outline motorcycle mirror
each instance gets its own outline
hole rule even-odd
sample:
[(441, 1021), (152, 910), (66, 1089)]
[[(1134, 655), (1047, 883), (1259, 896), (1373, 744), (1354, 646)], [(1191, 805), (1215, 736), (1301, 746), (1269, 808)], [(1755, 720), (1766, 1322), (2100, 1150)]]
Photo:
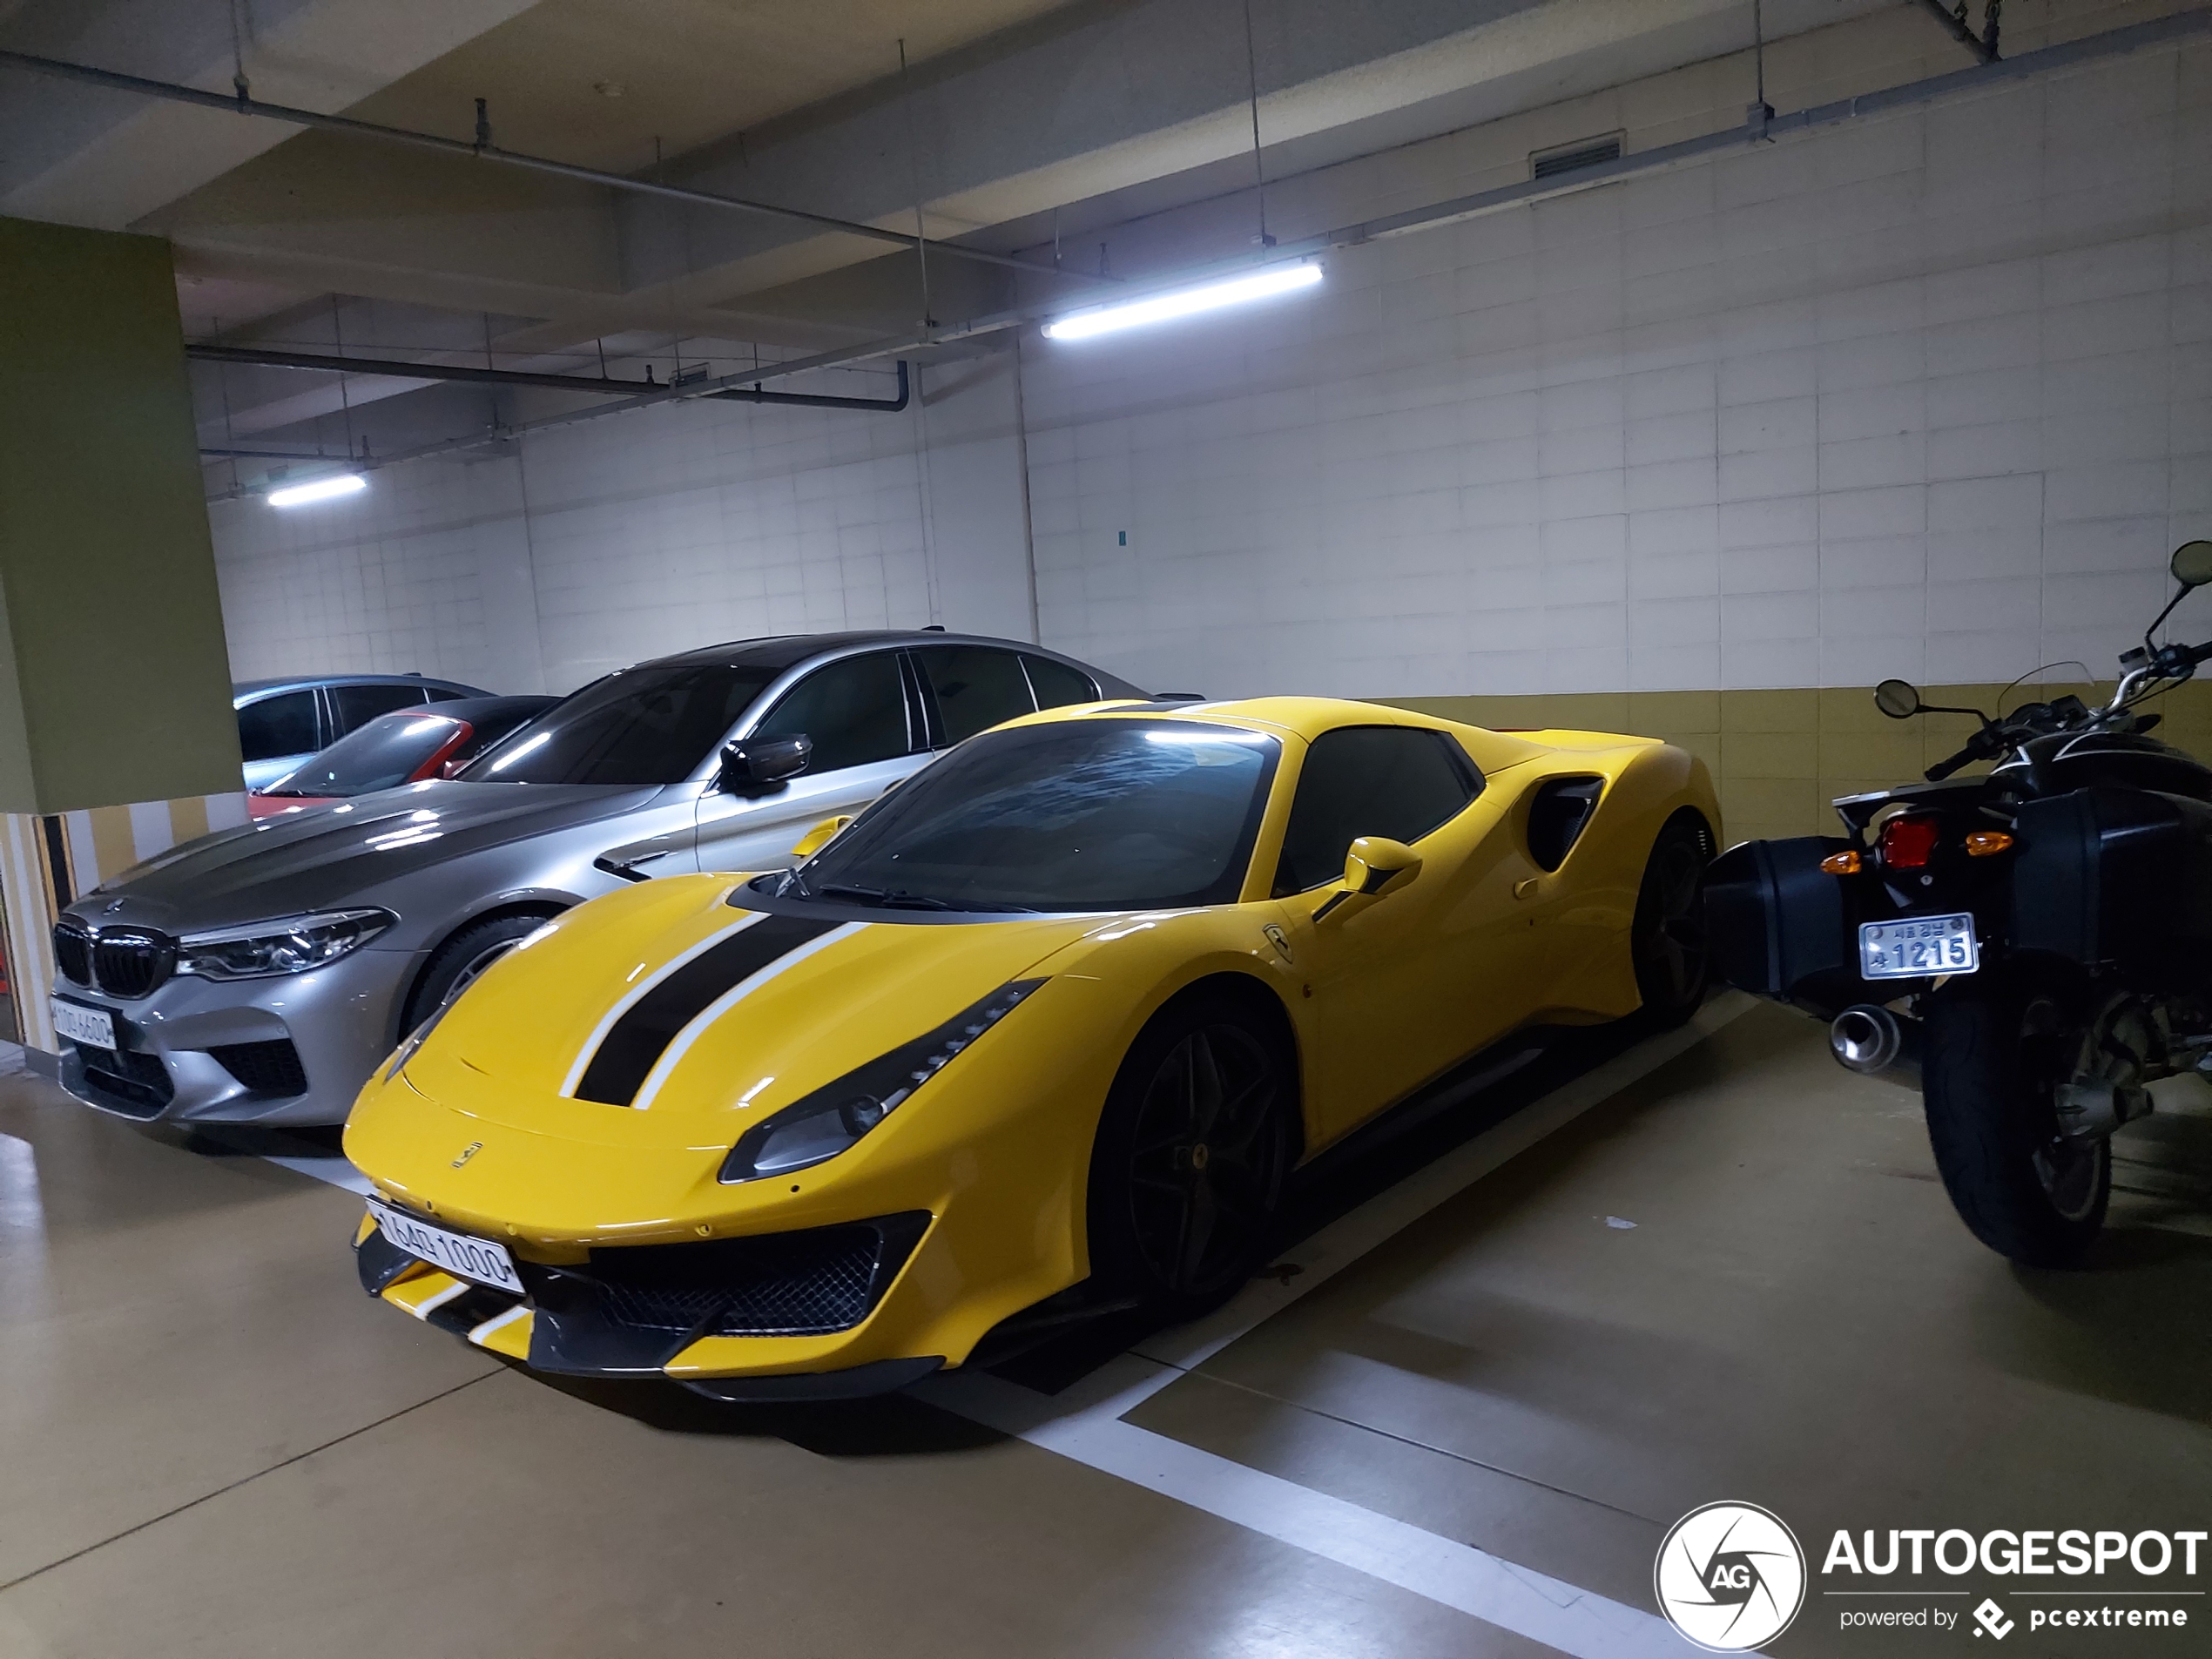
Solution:
[(1895, 719), (1906, 719), (1921, 711), (1923, 706), (1918, 689), (1908, 682), (1896, 678), (1889, 678), (1878, 683), (1873, 692), (1876, 706), (1885, 716)]
[(2212, 583), (2212, 540), (2197, 539), (2182, 543), (2172, 555), (2170, 568), (2174, 579), (2187, 590)]

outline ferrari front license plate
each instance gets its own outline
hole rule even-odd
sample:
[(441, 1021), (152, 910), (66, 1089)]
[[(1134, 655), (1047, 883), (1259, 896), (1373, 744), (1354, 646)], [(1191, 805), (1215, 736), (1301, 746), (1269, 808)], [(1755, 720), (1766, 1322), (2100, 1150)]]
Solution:
[(113, 1017), (111, 1012), (56, 998), (51, 1002), (53, 1022), (57, 1033), (76, 1043), (111, 1050), (117, 1048)]
[(1862, 977), (1868, 979), (1898, 979), (1975, 973), (1979, 964), (1973, 914), (1963, 913), (1865, 923), (1858, 929)]
[(459, 1234), (430, 1225), (372, 1198), (367, 1207), (384, 1237), (401, 1250), (460, 1278), (519, 1296), (524, 1291), (508, 1251), (495, 1242)]

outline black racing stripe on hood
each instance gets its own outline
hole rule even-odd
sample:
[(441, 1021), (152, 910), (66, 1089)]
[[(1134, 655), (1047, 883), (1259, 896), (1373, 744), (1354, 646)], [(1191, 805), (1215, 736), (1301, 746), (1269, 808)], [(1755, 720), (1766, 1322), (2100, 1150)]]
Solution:
[(718, 997), (781, 957), (841, 925), (835, 921), (770, 915), (693, 959), (652, 988), (617, 1022), (591, 1058), (576, 1090), (576, 1098), (627, 1107), (674, 1037)]

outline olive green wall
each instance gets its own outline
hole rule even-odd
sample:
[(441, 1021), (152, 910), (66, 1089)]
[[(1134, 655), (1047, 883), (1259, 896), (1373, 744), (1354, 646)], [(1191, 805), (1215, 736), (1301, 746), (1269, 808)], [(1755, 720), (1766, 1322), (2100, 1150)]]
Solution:
[[(1961, 747), (1975, 726), (1966, 716), (1928, 715), (1901, 723), (1878, 714), (1869, 687), (1750, 691), (1381, 698), (1378, 701), (1489, 727), (1569, 727), (1656, 736), (1680, 745), (1706, 762), (1721, 798), (1723, 844), (1750, 839), (1841, 833), (1830, 800), (1915, 779), (1927, 765)], [(2191, 683), (2148, 705), (2164, 715), (2156, 736), (2202, 757), (2212, 756), (2212, 685)], [(1977, 685), (1922, 688), (1928, 703), (1994, 709), (2004, 686)], [(2010, 691), (2006, 705), (2072, 692), (2103, 700), (2113, 688), (2055, 685)]]
[(239, 761), (225, 644), (169, 247), (160, 239), (0, 218), (0, 811), (47, 813), (238, 790)]

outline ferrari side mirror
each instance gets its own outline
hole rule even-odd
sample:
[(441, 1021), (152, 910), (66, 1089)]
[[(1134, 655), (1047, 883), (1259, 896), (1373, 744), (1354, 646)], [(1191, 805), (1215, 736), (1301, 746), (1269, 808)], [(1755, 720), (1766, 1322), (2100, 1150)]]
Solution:
[(1355, 838), (1347, 853), (1343, 882), (1312, 914), (1317, 923), (1354, 897), (1380, 897), (1410, 884), (1423, 865), (1420, 857), (1403, 843), (1377, 835)]
[(718, 787), (725, 792), (741, 793), (762, 792), (779, 786), (807, 769), (813, 748), (811, 738), (803, 734), (785, 738), (758, 738), (728, 744), (722, 751)]
[(801, 840), (790, 849), (791, 857), (802, 861), (811, 857), (854, 820), (852, 813), (826, 819), (814, 825)]
[(1379, 896), (1406, 886), (1420, 870), (1423, 860), (1408, 846), (1393, 840), (1375, 836), (1362, 836), (1353, 840), (1347, 853), (1344, 881), (1346, 889), (1364, 896)]

